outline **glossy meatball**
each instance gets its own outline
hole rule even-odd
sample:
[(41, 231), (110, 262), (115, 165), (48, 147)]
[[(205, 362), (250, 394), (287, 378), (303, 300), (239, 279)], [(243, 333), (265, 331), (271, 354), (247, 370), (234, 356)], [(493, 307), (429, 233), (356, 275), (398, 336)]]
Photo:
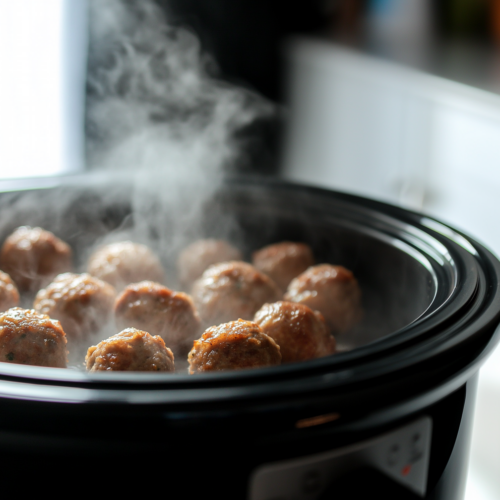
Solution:
[(154, 335), (160, 335), (167, 345), (176, 351), (180, 350), (186, 353), (191, 347), (193, 341), (200, 335), (200, 320), (190, 296), (184, 293), (173, 291), (157, 283), (149, 281), (144, 281), (139, 283), (128, 285), (116, 300), (115, 309), (115, 321), (118, 328), (132, 327), (147, 331)]
[(32, 228), (25, 225), (15, 230), (6, 240), (0, 252), (0, 268), (9, 274), (21, 292), (34, 293), (60, 273), (72, 270), (72, 253), (69, 246), (50, 232), (38, 227)]
[(16, 307), (8, 310), (0, 315), (0, 361), (21, 364), (51, 367), (65, 368), (67, 363), (66, 335), (59, 321), (50, 319), (47, 315), (40, 314), (35, 311)]
[(327, 264), (321, 264), (310, 268), (291, 282), (284, 297), (285, 300), (304, 304), (322, 313), (333, 334), (343, 333), (353, 327), (361, 319), (361, 292), (357, 281), (352, 272), (341, 266), (335, 266)]
[(0, 312), (6, 311), (7, 309), (18, 306), (20, 297), (17, 288), (8, 274), (0, 271)]
[(239, 250), (227, 242), (222, 240), (210, 239), (204, 239), (196, 241), (184, 249), (181, 253), (177, 262), (179, 281), (186, 289), (190, 289), (195, 280), (199, 278), (209, 266), (223, 262), (243, 260), (243, 255)]
[(206, 330), (200, 339), (195, 341), (193, 347), (188, 356), (188, 360), (190, 367), (188, 371), (192, 374), (199, 372), (231, 370), (279, 365), (281, 361), (280, 348), (272, 338), (262, 332), (260, 327), (255, 322), (240, 320), (227, 323), (212, 327)]
[[(87, 348), (91, 342), (95, 341), (100, 332), (107, 327), (112, 315), (115, 298), (115, 290), (111, 285), (88, 274), (81, 274), (65, 273), (58, 276), (45, 288), (39, 291), (34, 302), (34, 308), (37, 312), (42, 313), (60, 321), (63, 328), (67, 335), (71, 362), (82, 362)], [(80, 359), (76, 359), (77, 353), (81, 354)], [(86, 350), (81, 352), (82, 345)]]
[(208, 268), (199, 280), (193, 285), (192, 296), (203, 323), (206, 327), (238, 319), (252, 320), (255, 313), (265, 302), (275, 302), (281, 298), (281, 292), (275, 283), (267, 276), (257, 270), (249, 264), (237, 261), (233, 261), (214, 265)]
[(129, 328), (89, 348), (85, 359), (87, 370), (92, 371), (155, 371), (174, 372), (174, 356), (171, 350), (165, 346), (163, 339), (158, 336), (152, 336), (148, 333), (134, 328)]
[(310, 247), (303, 243), (282, 242), (267, 246), (253, 253), (252, 258), (252, 263), (257, 269), (271, 277), (282, 290), (285, 291), (291, 280), (315, 264), (312, 251)]
[(88, 272), (92, 275), (111, 284), (119, 291), (129, 284), (138, 282), (144, 280), (149, 280), (157, 282), (162, 282), (164, 276), (163, 269), (159, 260), (149, 248), (144, 245), (128, 241), (124, 241), (110, 244), (100, 248), (91, 256), (88, 262)]
[(335, 352), (335, 339), (330, 333), (322, 314), (302, 304), (282, 301), (271, 304), (265, 304), (256, 314), (254, 320), (261, 328), (263, 332), (275, 340), (280, 347), (283, 363), (301, 361), (326, 356)]

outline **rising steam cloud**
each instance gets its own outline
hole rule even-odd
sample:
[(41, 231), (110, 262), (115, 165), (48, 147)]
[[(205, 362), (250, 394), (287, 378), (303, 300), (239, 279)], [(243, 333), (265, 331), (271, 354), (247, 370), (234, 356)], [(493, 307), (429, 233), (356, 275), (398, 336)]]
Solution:
[[(200, 221), (207, 202), (219, 188), (224, 171), (247, 161), (244, 130), (257, 120), (272, 118), (276, 113), (275, 106), (254, 92), (230, 85), (217, 78), (217, 68), (213, 59), (203, 51), (196, 36), (186, 29), (171, 26), (161, 10), (150, 0), (90, 0), (90, 20), (91, 32), (87, 100), (88, 161), (91, 168), (133, 172), (136, 176), (133, 195), (133, 223), (123, 233), (117, 232), (110, 238), (119, 239), (129, 238), (157, 247), (164, 260), (171, 260), (183, 245), (203, 233)], [(234, 230), (234, 221), (226, 214), (221, 214), (218, 222), (226, 227), (226, 234)], [(151, 242), (152, 234), (156, 242)]]
[(245, 162), (237, 133), (257, 119), (274, 114), (274, 106), (254, 93), (216, 80), (216, 66), (213, 60), (203, 52), (195, 35), (183, 28), (169, 26), (161, 10), (150, 0), (91, 0), (91, 40), (88, 85), (88, 112), (87, 116), (88, 146), (88, 158), (91, 166), (135, 170), (144, 168), (167, 170), (174, 175), (195, 171), (204, 177), (215, 175), (238, 161)]

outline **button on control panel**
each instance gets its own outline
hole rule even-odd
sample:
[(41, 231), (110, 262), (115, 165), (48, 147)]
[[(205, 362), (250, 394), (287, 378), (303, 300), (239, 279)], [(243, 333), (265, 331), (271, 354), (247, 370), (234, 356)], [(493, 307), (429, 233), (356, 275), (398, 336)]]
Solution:
[(254, 471), (250, 481), (249, 500), (317, 500), (332, 482), (355, 469), (368, 466), (377, 470), (421, 497), (425, 497), (429, 462), (432, 428), (432, 420), (425, 416), (413, 422), (391, 432), (351, 446), (297, 459), (263, 465)]

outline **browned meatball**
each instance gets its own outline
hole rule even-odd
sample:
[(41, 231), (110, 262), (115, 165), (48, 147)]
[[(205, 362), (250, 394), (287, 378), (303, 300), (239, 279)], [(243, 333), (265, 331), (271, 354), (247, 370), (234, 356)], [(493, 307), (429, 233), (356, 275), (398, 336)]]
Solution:
[(194, 281), (200, 277), (206, 269), (212, 265), (223, 262), (243, 260), (243, 255), (239, 250), (227, 242), (222, 240), (210, 239), (204, 239), (193, 242), (181, 252), (177, 262), (179, 281), (186, 289), (190, 289)]
[(133, 327), (147, 331), (154, 335), (160, 335), (167, 345), (176, 351), (180, 349), (185, 354), (192, 345), (192, 342), (200, 335), (200, 320), (190, 296), (181, 292), (175, 292), (157, 283), (149, 281), (128, 285), (116, 300), (115, 307), (115, 320), (118, 328)]
[(159, 260), (149, 248), (144, 245), (128, 241), (124, 241), (110, 244), (100, 248), (91, 256), (88, 262), (88, 272), (92, 275), (109, 283), (115, 287), (119, 291), (129, 284), (138, 282), (144, 280), (149, 280), (157, 282), (162, 282), (164, 276), (163, 269)]
[(47, 315), (40, 314), (35, 311), (16, 307), (8, 310), (0, 315), (0, 361), (21, 364), (51, 367), (65, 368), (67, 363), (66, 337), (59, 321), (50, 319)]
[(257, 270), (249, 264), (243, 262), (235, 261), (213, 265), (206, 270), (200, 279), (195, 282), (192, 292), (193, 299), (204, 325), (211, 326), (240, 318), (250, 321), (259, 308), (266, 302), (275, 302), (281, 298), (281, 292), (275, 283), (267, 276)]
[(333, 334), (343, 333), (353, 327), (361, 317), (361, 292), (357, 281), (352, 272), (341, 266), (335, 266), (327, 264), (321, 264), (310, 268), (291, 282), (284, 297), (285, 300), (304, 304), (322, 313)]
[(282, 242), (267, 246), (253, 253), (252, 258), (252, 263), (257, 269), (271, 277), (282, 290), (285, 291), (291, 280), (315, 264), (312, 251), (310, 247), (303, 243)]
[(174, 372), (174, 356), (171, 350), (165, 346), (163, 339), (158, 336), (152, 336), (148, 333), (134, 328), (129, 328), (89, 348), (85, 359), (87, 370), (92, 371), (155, 371)]
[(20, 297), (17, 288), (8, 274), (0, 271), (0, 312), (5, 311), (10, 308), (18, 306)]
[(188, 356), (188, 360), (190, 367), (188, 371), (192, 374), (200, 372), (230, 370), (252, 368), (279, 365), (281, 361), (280, 348), (273, 339), (266, 335), (256, 323), (239, 319), (239, 320), (212, 327), (206, 330), (200, 339), (195, 341), (193, 347)]
[[(81, 274), (65, 273), (56, 277), (54, 281), (45, 288), (39, 291), (34, 302), (34, 309), (38, 312), (45, 314), (60, 321), (67, 335), (71, 362), (82, 361), (87, 348), (100, 332), (107, 327), (112, 315), (115, 298), (115, 290), (111, 285), (88, 274)], [(82, 345), (85, 351), (81, 352)]]
[(57, 275), (63, 272), (71, 270), (72, 264), (72, 253), (69, 246), (50, 232), (38, 227), (32, 228), (28, 226), (22, 226), (15, 230), (6, 240), (0, 252), (0, 267), (9, 274), (21, 292), (33, 293), (49, 282)]
[(261, 328), (263, 332), (273, 338), (280, 347), (283, 363), (301, 361), (326, 356), (335, 352), (335, 339), (330, 333), (322, 314), (302, 304), (282, 301), (271, 304), (265, 304), (256, 314), (254, 320)]

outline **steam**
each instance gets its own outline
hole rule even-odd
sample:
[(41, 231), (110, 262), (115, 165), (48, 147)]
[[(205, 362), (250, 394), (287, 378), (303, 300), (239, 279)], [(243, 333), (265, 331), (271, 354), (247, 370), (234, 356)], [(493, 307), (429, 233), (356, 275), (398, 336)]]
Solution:
[(91, 166), (136, 170), (140, 168), (170, 170), (177, 174), (181, 170), (195, 169), (207, 176), (212, 175), (237, 160), (240, 149), (234, 134), (261, 116), (273, 114), (275, 108), (268, 102), (251, 92), (227, 84), (214, 78), (216, 66), (213, 60), (201, 50), (198, 39), (186, 29), (169, 27), (160, 9), (150, 0), (91, 0), (91, 40), (88, 85), (88, 105), (87, 128), (89, 139), (88, 155)]
[[(88, 163), (91, 168), (133, 173), (136, 177), (134, 181), (132, 239), (148, 244), (152, 233), (159, 241), (163, 256), (169, 257), (200, 231), (199, 222), (206, 203), (218, 189), (225, 171), (246, 162), (243, 130), (257, 120), (272, 117), (276, 112), (275, 106), (249, 90), (235, 87), (217, 79), (217, 68), (213, 59), (203, 51), (196, 36), (186, 29), (170, 26), (162, 11), (150, 0), (90, 0), (91, 45), (90, 49), (87, 104)], [(219, 222), (229, 227), (234, 223), (227, 217)], [(124, 234), (114, 234), (113, 239), (124, 238)]]

